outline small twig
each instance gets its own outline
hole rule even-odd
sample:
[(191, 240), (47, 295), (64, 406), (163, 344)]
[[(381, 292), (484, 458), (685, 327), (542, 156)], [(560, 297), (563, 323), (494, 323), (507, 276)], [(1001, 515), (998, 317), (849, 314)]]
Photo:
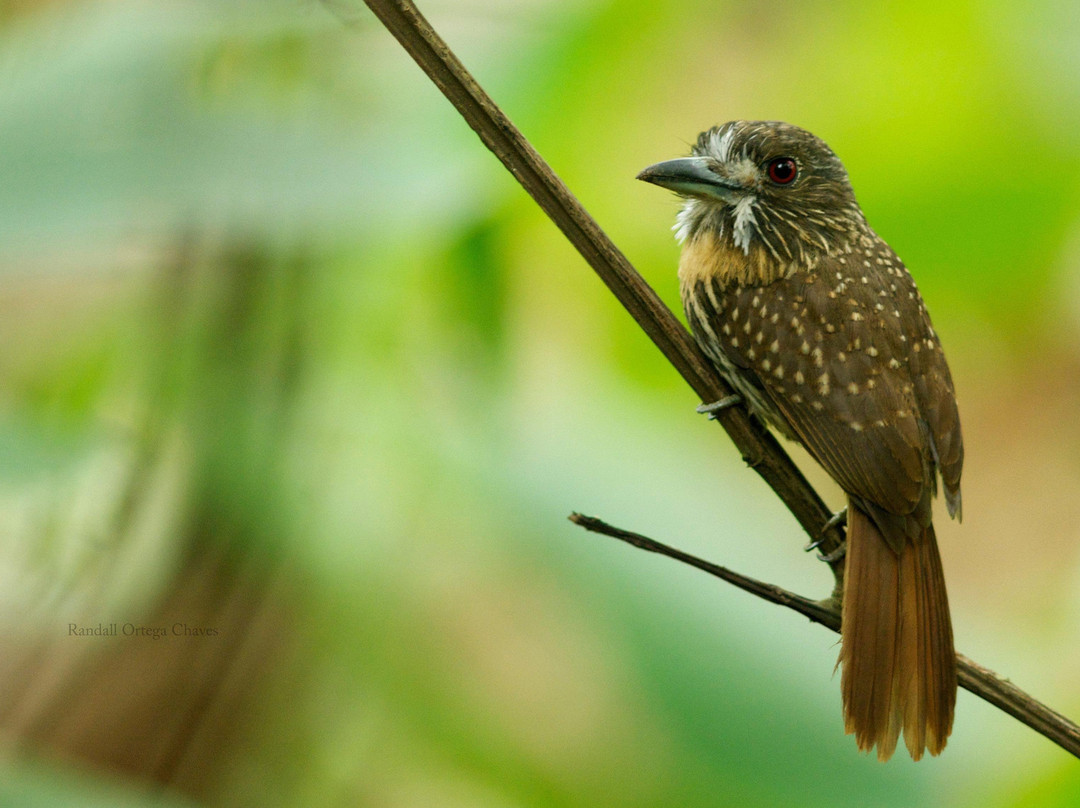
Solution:
[[(772, 584), (765, 583), (696, 557), (645, 536), (610, 525), (599, 518), (572, 513), (568, 519), (589, 531), (613, 537), (646, 551), (662, 554), (706, 572), (770, 602), (787, 607), (837, 632), (840, 628), (840, 616), (829, 602), (814, 601)], [(1073, 755), (1080, 758), (1080, 726), (1035, 699), (1022, 690), (993, 672), (962, 655), (957, 654), (959, 685), (987, 701), (1048, 738)]]
[(769, 583), (765, 583), (712, 563), (642, 535), (613, 526), (597, 518), (574, 512), (568, 517), (571, 521), (587, 530), (617, 538), (640, 549), (664, 555), (694, 567), (772, 603), (788, 607), (837, 632), (840, 626), (840, 616), (832, 602), (814, 601)]

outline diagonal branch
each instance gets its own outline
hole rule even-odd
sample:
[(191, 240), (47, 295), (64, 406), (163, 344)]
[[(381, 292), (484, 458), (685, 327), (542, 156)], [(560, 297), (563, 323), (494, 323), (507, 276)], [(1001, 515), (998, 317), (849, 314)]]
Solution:
[[(456, 108), (469, 125), (566, 236), (704, 403), (717, 401), (732, 393), (678, 321), (551, 169), (467, 71), (410, 0), (364, 0), (370, 8)], [(829, 556), (843, 544), (843, 529), (834, 526), (822, 535), (822, 527), (832, 515), (773, 435), (741, 408), (728, 408), (715, 414), (745, 460), (765, 480), (815, 542)], [(985, 668), (960, 656), (960, 684), (1080, 757), (1080, 728)], [(771, 601), (792, 608), (834, 629), (838, 623), (835, 613), (823, 605), (697, 559), (642, 536), (613, 528), (615, 536), (645, 549), (660, 552), (702, 568)], [(838, 586), (842, 584), (843, 560), (831, 562)], [(595, 520), (590, 529), (605, 523)]]
[[(569, 516), (571, 521), (587, 530), (616, 538), (640, 549), (661, 554), (692, 566), (772, 603), (785, 606), (834, 631), (840, 631), (840, 616), (831, 602), (814, 601), (772, 584), (765, 583), (704, 560), (642, 535), (613, 526), (595, 517), (574, 513)], [(1008, 681), (964, 656), (957, 654), (959, 685), (987, 701), (1048, 738), (1076, 757), (1080, 757), (1080, 726), (1035, 699)]]
[[(715, 402), (732, 393), (676, 318), (553, 171), (467, 71), (409, 0), (364, 0), (456, 108), (483, 141), (566, 236), (704, 403)], [(843, 530), (834, 526), (822, 537), (822, 528), (833, 514), (770, 432), (738, 406), (715, 414), (749, 465), (759, 473), (782, 500), (814, 542), (821, 539), (820, 549), (827, 555), (841, 547)], [(842, 562), (832, 565), (838, 576), (842, 570)]]

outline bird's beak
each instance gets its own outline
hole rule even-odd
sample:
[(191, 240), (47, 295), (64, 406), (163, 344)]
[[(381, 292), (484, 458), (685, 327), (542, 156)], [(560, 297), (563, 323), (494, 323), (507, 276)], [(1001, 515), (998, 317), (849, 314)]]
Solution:
[(718, 199), (726, 203), (733, 203), (740, 193), (746, 190), (740, 183), (722, 176), (711, 169), (708, 164), (709, 159), (705, 157), (684, 157), (661, 162), (647, 167), (637, 175), (638, 179), (672, 190), (682, 195)]

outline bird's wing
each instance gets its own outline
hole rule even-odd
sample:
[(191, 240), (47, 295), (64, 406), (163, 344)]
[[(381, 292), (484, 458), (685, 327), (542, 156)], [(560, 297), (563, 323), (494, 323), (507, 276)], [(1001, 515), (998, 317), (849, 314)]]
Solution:
[(767, 419), (793, 434), (846, 492), (896, 515), (912, 514), (923, 502), (933, 481), (932, 450), (912, 374), (908, 345), (918, 329), (907, 325), (918, 320), (917, 296), (908, 299), (906, 285), (897, 293), (890, 289), (892, 275), (851, 272), (835, 258), (823, 260), (814, 273), (799, 273), (764, 287), (720, 287), (715, 281), (703, 282), (694, 298), (703, 302), (689, 317), (699, 339), (706, 343), (712, 334), (725, 357), (745, 375), (745, 380), (762, 393)]
[(924, 336), (922, 350), (910, 356), (911, 375), (914, 380), (914, 388), (920, 412), (928, 425), (934, 456), (940, 471), (950, 515), (959, 518), (961, 513), (960, 481), (964, 455), (962, 432), (951, 375), (936, 335), (927, 317), (927, 332)]

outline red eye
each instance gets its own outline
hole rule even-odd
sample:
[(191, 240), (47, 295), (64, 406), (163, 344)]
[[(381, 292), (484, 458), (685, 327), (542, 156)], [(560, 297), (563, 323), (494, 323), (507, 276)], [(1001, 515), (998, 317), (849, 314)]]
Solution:
[(797, 177), (797, 167), (796, 162), (791, 158), (785, 157), (772, 160), (768, 165), (767, 169), (769, 178), (775, 183), (781, 185), (790, 184)]

